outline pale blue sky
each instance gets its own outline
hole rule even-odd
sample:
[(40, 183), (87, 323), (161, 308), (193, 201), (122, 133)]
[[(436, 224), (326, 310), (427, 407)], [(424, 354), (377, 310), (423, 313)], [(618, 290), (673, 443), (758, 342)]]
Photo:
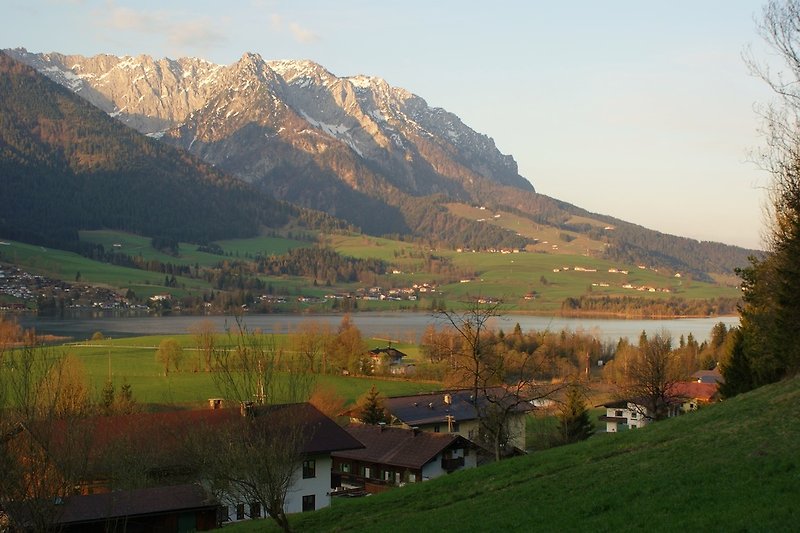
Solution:
[(500, 151), (514, 155), (522, 175), (530, 179), (540, 193), (667, 233), (760, 248), (767, 175), (752, 162), (750, 153), (763, 146), (755, 105), (772, 99), (764, 83), (750, 76), (741, 55), (748, 44), (766, 58), (753, 21), (762, 10), (762, 1), (744, 0), (646, 2), (638, 1), (511, 1), (477, 2), (417, 0), (393, 1), (250, 0), (242, 1), (4, 0), (0, 28), (0, 48), (24, 47), (31, 51), (91, 55), (102, 53), (175, 57), (190, 55), (229, 65), (247, 51), (260, 53), (265, 59), (313, 59), (337, 75), (368, 74), (378, 76), (460, 116), (467, 125), (494, 138)]

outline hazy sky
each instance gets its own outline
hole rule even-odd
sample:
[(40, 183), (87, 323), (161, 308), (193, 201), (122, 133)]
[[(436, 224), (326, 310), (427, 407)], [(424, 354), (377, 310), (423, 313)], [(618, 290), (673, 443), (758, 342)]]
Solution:
[(455, 113), (470, 127), (493, 138), (501, 152), (513, 154), (520, 171), (541, 193), (663, 232), (760, 248), (767, 174), (754, 163), (752, 153), (762, 147), (759, 116), (753, 107), (772, 98), (764, 83), (750, 75), (741, 55), (751, 45), (757, 58), (768, 57), (754, 27), (764, 2), (752, 0), (595, 1), (470, 1), (302, 0), (184, 1), (4, 0), (0, 25), (0, 48), (24, 47), (31, 51), (91, 55), (102, 53), (178, 57), (190, 55), (229, 65), (247, 51), (260, 53), (265, 59), (313, 59), (338, 76), (365, 74), (379, 76), (426, 99), (428, 103)]

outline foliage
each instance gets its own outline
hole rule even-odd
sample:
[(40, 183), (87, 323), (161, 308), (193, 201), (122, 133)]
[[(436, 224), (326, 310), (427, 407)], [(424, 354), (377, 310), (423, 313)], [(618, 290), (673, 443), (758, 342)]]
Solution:
[(565, 402), (561, 405), (558, 418), (559, 420), (559, 432), (565, 444), (571, 443), (586, 439), (591, 436), (594, 430), (594, 425), (589, 417), (589, 412), (585, 402), (585, 390), (579, 381), (573, 381), (567, 389)]
[(356, 407), (359, 419), (362, 423), (367, 424), (375, 425), (388, 422), (388, 415), (385, 409), (380, 393), (373, 385), (368, 392), (359, 399)]
[(730, 395), (784, 378), (800, 371), (800, 344), (797, 336), (800, 329), (800, 260), (800, 126), (800, 105), (798, 101), (797, 82), (800, 78), (800, 55), (796, 52), (800, 41), (800, 3), (796, 0), (772, 1), (765, 6), (759, 29), (766, 43), (779, 55), (788, 71), (788, 79), (773, 77), (768, 69), (752, 65), (780, 98), (780, 107), (769, 109), (766, 115), (769, 152), (764, 157), (764, 164), (773, 176), (769, 193), (771, 222), (768, 238), (768, 254), (763, 258), (751, 258), (750, 267), (740, 270), (744, 299), (741, 314), (741, 334), (729, 363), (722, 368), (727, 384), (723, 393)]
[(169, 338), (161, 341), (156, 352), (156, 360), (162, 364), (164, 368), (164, 376), (169, 376), (170, 367), (173, 367), (176, 372), (180, 370), (180, 366), (183, 359), (183, 348), (173, 339)]
[(77, 483), (83, 479), (91, 445), (86, 417), (92, 410), (82, 366), (75, 357), (59, 357), (49, 348), (37, 344), (33, 335), (28, 333), (23, 347), (12, 350), (0, 350), (0, 472), (0, 505), (5, 511), (12, 510), (6, 517), (13, 529), (44, 531), (50, 530), (63, 509), (51, 502), (72, 495)]
[(739, 299), (722, 297), (704, 300), (674, 297), (664, 300), (654, 300), (641, 297), (582, 295), (578, 297), (570, 297), (565, 299), (561, 307), (561, 314), (567, 316), (574, 314), (591, 314), (646, 318), (663, 317), (701, 317), (733, 314), (736, 310)]
[(618, 398), (635, 402), (640, 408), (640, 416), (653, 420), (662, 420), (668, 417), (670, 409), (676, 401), (674, 385), (683, 380), (687, 375), (671, 345), (670, 337), (665, 334), (657, 334), (650, 340), (643, 332), (637, 349), (631, 352), (623, 367), (623, 381), (619, 385)]

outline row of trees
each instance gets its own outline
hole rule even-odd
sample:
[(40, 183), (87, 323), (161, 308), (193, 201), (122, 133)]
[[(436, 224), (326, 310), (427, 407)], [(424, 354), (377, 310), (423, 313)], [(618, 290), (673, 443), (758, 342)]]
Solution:
[(687, 299), (673, 296), (667, 299), (657, 300), (639, 297), (625, 296), (602, 296), (582, 295), (584, 296), (566, 298), (561, 305), (561, 314), (567, 316), (574, 314), (591, 314), (649, 318), (654, 317), (699, 317), (729, 315), (734, 313), (740, 300), (736, 298), (719, 297), (714, 299)]

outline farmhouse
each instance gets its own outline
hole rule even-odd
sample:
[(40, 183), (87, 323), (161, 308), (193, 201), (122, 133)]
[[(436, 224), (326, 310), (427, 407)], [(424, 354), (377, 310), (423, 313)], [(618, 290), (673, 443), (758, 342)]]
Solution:
[[(117, 496), (118, 478), (122, 474), (124, 483), (152, 490), (189, 483), (206, 483), (203, 471), (197, 469), (198, 454), (221, 453), (212, 443), (224, 441), (230, 430), (241, 430), (291, 437), (298, 448), (291, 463), (293, 472), (284, 505), (287, 514), (324, 508), (330, 504), (331, 472), (331, 452), (359, 448), (363, 445), (332, 420), (308, 403), (265, 406), (244, 406), (240, 408), (223, 408), (221, 399), (213, 399), (206, 410), (176, 411), (97, 417), (82, 421), (83, 442), (91, 445), (85, 449), (88, 466), (76, 487), (77, 493), (87, 497), (111, 493)], [(213, 506), (221, 523), (265, 516), (259, 504), (240, 501), (224, 492), (216, 492)], [(73, 443), (65, 441), (61, 447), (58, 435), (67, 435), (66, 420), (31, 428), (23, 427), (8, 438), (21, 441), (25, 439), (40, 440), (40, 434), (48, 433), (51, 448), (56, 451)], [(153, 515), (182, 510), (160, 508), (147, 492), (131, 494), (130, 508), (143, 515)], [(103, 518), (77, 511), (76, 523), (85, 520), (94, 521)], [(70, 505), (84, 510), (88, 505), (77, 494)], [(197, 530), (208, 520), (205, 516), (197, 519)], [(26, 444), (15, 447), (30, 454), (31, 447)], [(155, 502), (152, 508), (147, 508), (148, 502)], [(49, 456), (53, 451), (42, 449)], [(121, 518), (110, 514), (106, 518)], [(55, 472), (46, 472), (49, 478)], [(57, 458), (51, 464), (58, 465)]]
[[(387, 398), (384, 405), (391, 418), (391, 424), (409, 429), (413, 428), (434, 433), (456, 433), (473, 442), (478, 441), (480, 436), (480, 409), (488, 405), (490, 400), (499, 401), (510, 396), (504, 389), (497, 387), (486, 391), (476, 399), (472, 389), (461, 389), (407, 396), (393, 397)], [(524, 451), (526, 447), (525, 426), (527, 413), (534, 407), (527, 403), (522, 403), (513, 406), (507, 425), (510, 445), (518, 451)]]
[(429, 480), (465, 468), (471, 468), (477, 465), (476, 445), (456, 433), (434, 433), (385, 425), (351, 424), (345, 428), (351, 436), (364, 444), (364, 448), (332, 452), (333, 463), (332, 484), (337, 487), (362, 489), (369, 493), (380, 492), (390, 487)]

